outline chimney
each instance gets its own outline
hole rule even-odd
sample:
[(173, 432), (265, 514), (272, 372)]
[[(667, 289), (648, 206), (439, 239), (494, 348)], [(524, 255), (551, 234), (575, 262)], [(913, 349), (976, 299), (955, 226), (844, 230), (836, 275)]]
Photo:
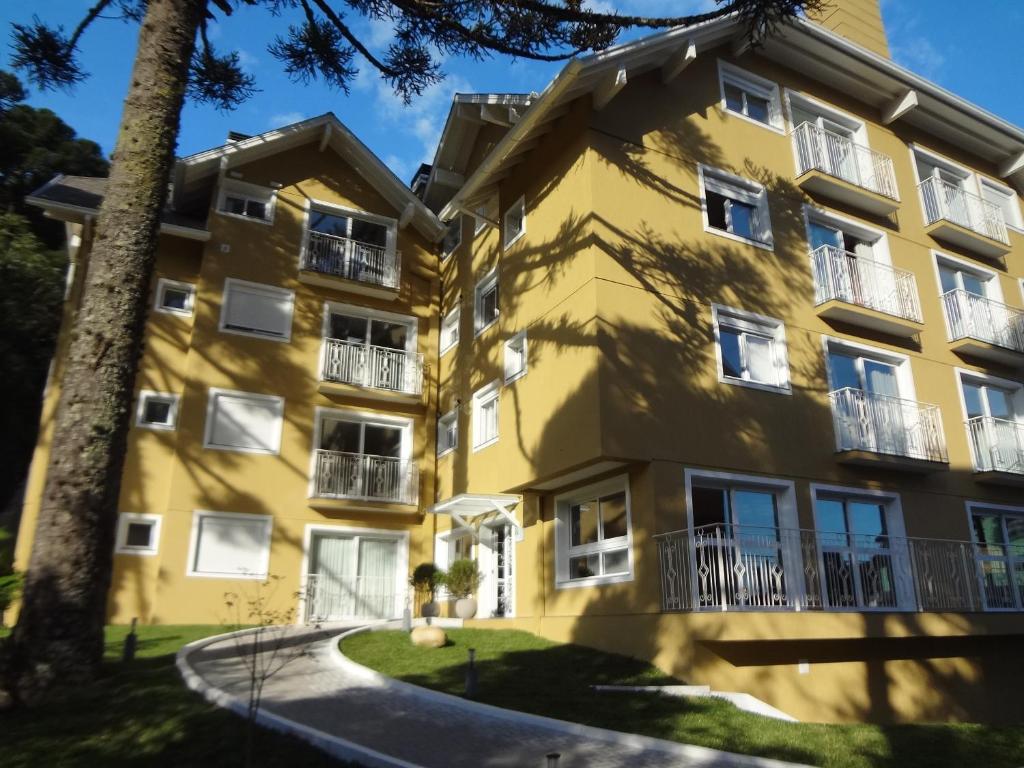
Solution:
[(826, 5), (818, 12), (809, 14), (810, 20), (872, 51), (888, 58), (890, 54), (881, 12), (879, 0), (826, 0)]

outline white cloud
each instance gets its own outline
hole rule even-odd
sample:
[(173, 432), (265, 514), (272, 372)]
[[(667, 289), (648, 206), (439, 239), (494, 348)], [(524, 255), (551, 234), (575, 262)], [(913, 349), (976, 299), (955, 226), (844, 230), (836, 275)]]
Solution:
[(303, 113), (295, 111), (291, 112), (277, 113), (270, 116), (268, 120), (268, 126), (271, 128), (277, 128), (286, 126), (295, 123), (303, 121), (306, 117)]
[(244, 49), (238, 49), (237, 52), (240, 64), (243, 69), (250, 72), (259, 64), (259, 59)]
[(389, 154), (384, 159), (384, 164), (390, 168), (400, 180), (407, 182), (410, 178), (412, 169), (407, 161), (400, 157), (394, 154)]
[[(474, 89), (468, 80), (459, 75), (449, 75), (443, 82), (429, 87), (418, 97), (414, 97), (409, 105), (405, 104), (383, 80), (377, 83), (376, 100), (381, 116), (394, 130), (416, 139), (420, 142), (420, 154), (415, 162), (431, 162), (455, 93), (473, 93)], [(411, 151), (404, 156), (412, 157)]]
[(935, 80), (939, 77), (946, 63), (946, 55), (934, 45), (926, 37), (918, 36), (905, 39), (899, 38), (892, 40), (891, 51), (894, 60), (928, 79)]

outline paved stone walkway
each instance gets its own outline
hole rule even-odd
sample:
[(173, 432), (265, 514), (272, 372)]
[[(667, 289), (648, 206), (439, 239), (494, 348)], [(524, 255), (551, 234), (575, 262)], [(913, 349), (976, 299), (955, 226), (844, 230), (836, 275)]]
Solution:
[[(675, 744), (668, 752), (658, 740), (630, 738), (647, 743), (643, 745), (626, 745), (598, 736), (567, 733), (533, 723), (515, 722), (424, 698), (407, 689), (386, 686), (345, 669), (332, 655), (332, 647), (343, 628), (291, 630), (289, 642), (308, 650), (265, 683), (262, 710), (424, 768), (545, 768), (547, 752), (560, 752), (559, 768), (659, 768), (686, 766), (725, 768), (788, 765)], [(238, 640), (229, 638), (190, 652), (185, 663), (209, 685), (247, 701), (249, 676), (238, 654)]]

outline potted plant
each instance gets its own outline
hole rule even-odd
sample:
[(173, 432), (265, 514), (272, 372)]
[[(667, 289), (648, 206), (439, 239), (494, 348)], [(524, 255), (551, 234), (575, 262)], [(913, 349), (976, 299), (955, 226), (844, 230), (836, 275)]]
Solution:
[(414, 570), (410, 579), (410, 584), (415, 591), (426, 598), (420, 609), (421, 615), (426, 618), (438, 617), (441, 608), (435, 599), (437, 589), (443, 582), (445, 574), (433, 563), (421, 563)]
[(452, 562), (449, 569), (444, 578), (444, 583), (451, 595), (456, 598), (455, 613), (460, 619), (469, 619), (475, 615), (477, 608), (477, 602), (473, 596), (479, 587), (483, 575), (478, 569), (476, 561), (468, 559), (460, 559)]

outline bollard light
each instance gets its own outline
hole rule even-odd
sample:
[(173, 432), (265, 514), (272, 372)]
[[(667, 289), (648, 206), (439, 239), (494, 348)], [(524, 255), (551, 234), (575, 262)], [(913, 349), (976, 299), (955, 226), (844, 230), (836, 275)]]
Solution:
[(558, 762), (560, 758), (560, 753), (553, 752), (546, 755), (547, 764), (547, 768), (557, 768)]
[(133, 617), (131, 623), (131, 627), (130, 631), (124, 640), (122, 657), (124, 662), (130, 662), (134, 660), (135, 654), (137, 647), (137, 637), (136, 630), (137, 618)]
[(475, 648), (468, 648), (468, 664), (466, 672), (465, 685), (465, 695), (467, 699), (475, 699), (477, 692), (477, 673), (475, 665)]

